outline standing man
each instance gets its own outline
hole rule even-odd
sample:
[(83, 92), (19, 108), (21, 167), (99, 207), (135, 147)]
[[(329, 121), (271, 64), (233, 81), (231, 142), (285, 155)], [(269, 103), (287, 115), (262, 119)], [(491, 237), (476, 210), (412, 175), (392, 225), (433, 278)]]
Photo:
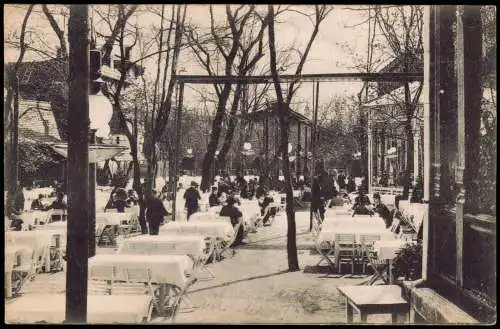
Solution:
[(159, 226), (163, 221), (164, 217), (167, 212), (164, 206), (162, 201), (157, 197), (157, 192), (153, 190), (151, 196), (147, 200), (147, 206), (146, 215), (149, 226), (149, 231), (150, 235), (158, 235), (159, 231)]
[(199, 191), (197, 190), (198, 184), (194, 181), (191, 182), (191, 187), (190, 187), (185, 191), (184, 196), (185, 202), (185, 206), (187, 210), (187, 220), (189, 220), (189, 217), (199, 209), (199, 204), (198, 200), (202, 199), (201, 198)]

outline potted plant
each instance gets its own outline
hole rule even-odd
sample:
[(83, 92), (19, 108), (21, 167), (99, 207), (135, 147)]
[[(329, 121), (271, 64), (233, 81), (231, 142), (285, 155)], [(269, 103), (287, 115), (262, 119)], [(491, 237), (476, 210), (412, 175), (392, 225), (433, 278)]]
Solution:
[(407, 281), (411, 281), (416, 280), (420, 278), (422, 273), (422, 242), (418, 241), (417, 243), (408, 243), (396, 253), (396, 256), (393, 262), (393, 265), (395, 277), (403, 277)]

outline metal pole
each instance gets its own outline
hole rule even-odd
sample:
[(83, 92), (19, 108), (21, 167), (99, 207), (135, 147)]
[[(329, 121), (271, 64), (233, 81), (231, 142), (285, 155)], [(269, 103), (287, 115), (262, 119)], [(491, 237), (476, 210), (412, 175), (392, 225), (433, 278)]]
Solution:
[(72, 78), (69, 83), (68, 122), (68, 205), (67, 236), (66, 306), (65, 322), (74, 323), (85, 323), (87, 319), (87, 290), (89, 227), (88, 223), (89, 215), (89, 168), (88, 145), (89, 119), (89, 72), (88, 5), (71, 5), (70, 10), (68, 40), (69, 38), (69, 73)]
[(173, 211), (172, 218), (174, 222), (176, 219), (176, 210), (177, 212), (176, 205), (177, 198), (178, 172), (178, 156), (180, 152), (180, 148), (181, 120), (183, 99), (184, 83), (180, 83), (178, 89), (179, 87), (178, 94), (177, 114), (176, 123), (176, 139), (174, 159), (174, 183), (173, 198), (173, 202), (172, 209)]
[[(96, 238), (95, 234), (96, 228), (96, 169), (96, 164), (96, 162), (89, 163), (89, 257), (95, 256), (96, 252)], [(96, 143), (96, 129), (90, 129), (90, 143), (95, 146)]]

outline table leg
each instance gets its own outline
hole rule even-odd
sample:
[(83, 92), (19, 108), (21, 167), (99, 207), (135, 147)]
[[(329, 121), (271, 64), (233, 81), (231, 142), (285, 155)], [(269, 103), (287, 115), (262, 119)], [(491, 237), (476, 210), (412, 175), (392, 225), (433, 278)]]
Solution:
[(389, 279), (389, 284), (393, 285), (392, 284), (394, 283), (393, 270), (393, 260), (391, 259), (389, 259), (388, 262)]
[(367, 321), (367, 315), (368, 315), (367, 313), (362, 311), (361, 309), (360, 311), (360, 322), (362, 323), (366, 323)]
[(159, 306), (159, 312), (162, 316), (163, 315), (165, 310), (164, 307), (166, 296), (166, 288), (165, 284), (161, 284), (159, 288), (159, 298), (158, 302)]
[(12, 272), (10, 271), (5, 273), (5, 295), (7, 298), (11, 298), (12, 296)]
[(351, 304), (350, 305), (349, 300), (347, 300), (346, 303), (346, 322), (349, 323), (353, 323), (353, 308)]

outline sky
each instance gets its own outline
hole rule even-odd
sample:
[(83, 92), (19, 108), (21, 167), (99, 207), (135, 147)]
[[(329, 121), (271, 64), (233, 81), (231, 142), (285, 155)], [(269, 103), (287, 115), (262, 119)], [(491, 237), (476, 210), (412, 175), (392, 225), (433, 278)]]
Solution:
[[(356, 63), (350, 53), (355, 53), (362, 57), (366, 55), (368, 34), (368, 25), (364, 24), (354, 27), (348, 27), (363, 22), (367, 13), (348, 9), (346, 5), (334, 5), (333, 10), (322, 23), (302, 73), (338, 73), (357, 72), (352, 68)], [(288, 12), (281, 15), (280, 22), (276, 24), (276, 37), (278, 49), (294, 43), (299, 49), (303, 50), (312, 32), (313, 27), (311, 23), (306, 17), (295, 12)], [(325, 104), (334, 95), (355, 95), (361, 88), (361, 82), (350, 82), (320, 83), (320, 91), (319, 104)], [(4, 38), (9, 38), (16, 30), (18, 34), (27, 6), (15, 5), (15, 7), (9, 6), (4, 6)], [(57, 45), (57, 40), (48, 23), (41, 12), (41, 6), (35, 6), (35, 11), (28, 25), (30, 31), (42, 32), (43, 38), (48, 45)], [(210, 27), (208, 5), (189, 5), (186, 17), (187, 22), (202, 27)], [(312, 109), (312, 83), (304, 83), (299, 90), (294, 98), (293, 103), (301, 103), (297, 107), (304, 108), (306, 103)], [(180, 66), (185, 69), (184, 74), (205, 74), (188, 54), (181, 54)], [(4, 62), (16, 61), (19, 51), (4, 44)], [(189, 88), (185, 88), (185, 98), (188, 103), (197, 104), (199, 96)], [(146, 29), (154, 18), (143, 14), (137, 18), (137, 23)], [(225, 5), (215, 5), (214, 10), (216, 19), (224, 19)], [(38, 55), (33, 52), (28, 52), (25, 57), (26, 61), (39, 59)], [(56, 14), (56, 18), (63, 27), (67, 22), (67, 17)], [(293, 9), (311, 11), (312, 6), (293, 6)], [(266, 10), (266, 6), (257, 10)]]

